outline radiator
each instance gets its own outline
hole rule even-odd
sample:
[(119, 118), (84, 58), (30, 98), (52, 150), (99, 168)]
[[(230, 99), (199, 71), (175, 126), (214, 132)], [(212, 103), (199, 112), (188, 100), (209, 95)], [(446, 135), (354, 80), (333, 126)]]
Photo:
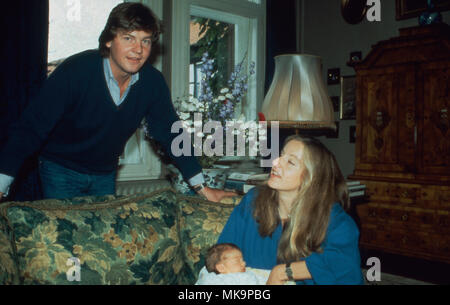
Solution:
[(153, 180), (131, 181), (123, 181), (117, 182), (116, 187), (116, 195), (127, 195), (141, 193), (147, 193), (155, 191), (161, 189), (166, 188), (172, 186), (168, 180), (160, 179), (158, 180)]

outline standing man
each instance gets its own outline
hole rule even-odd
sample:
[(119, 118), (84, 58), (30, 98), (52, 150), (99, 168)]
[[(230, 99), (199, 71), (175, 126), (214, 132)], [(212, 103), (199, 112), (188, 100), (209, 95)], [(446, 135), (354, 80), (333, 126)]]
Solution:
[(99, 39), (99, 49), (85, 51), (67, 58), (49, 77), (38, 95), (32, 100), (19, 121), (12, 127), (6, 144), (0, 151), (0, 198), (8, 192), (9, 187), (25, 159), (35, 152), (40, 151), (39, 170), (45, 198), (70, 198), (76, 196), (114, 194), (118, 160), (127, 141), (139, 126), (144, 117), (152, 137), (163, 145), (184, 176), (198, 193), (213, 201), (219, 201), (222, 197), (235, 194), (205, 187), (200, 165), (194, 156), (173, 156), (169, 146), (176, 135), (171, 133), (171, 125), (179, 119), (173, 107), (168, 87), (161, 73), (147, 63), (153, 43), (157, 41), (160, 31), (157, 19), (149, 8), (139, 3), (122, 3), (114, 8)]

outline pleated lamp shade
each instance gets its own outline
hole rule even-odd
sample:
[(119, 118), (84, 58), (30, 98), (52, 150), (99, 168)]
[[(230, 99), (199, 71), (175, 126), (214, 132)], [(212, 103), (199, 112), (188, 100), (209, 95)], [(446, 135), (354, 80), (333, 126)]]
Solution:
[(279, 121), (280, 127), (286, 125), (298, 128), (304, 127), (307, 129), (322, 128), (335, 129), (333, 106), (322, 78), (321, 67), (321, 58), (317, 56), (301, 54), (289, 54), (285, 55), (280, 55), (275, 57), (275, 70), (274, 77), (263, 103), (262, 111), (267, 121)]

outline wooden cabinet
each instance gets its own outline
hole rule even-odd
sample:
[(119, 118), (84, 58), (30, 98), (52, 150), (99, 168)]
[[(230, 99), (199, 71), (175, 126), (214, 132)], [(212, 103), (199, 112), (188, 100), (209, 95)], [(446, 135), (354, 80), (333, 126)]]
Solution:
[(357, 212), (361, 225), (361, 247), (415, 257), (450, 262), (450, 79), (450, 33), (448, 24), (401, 29), (399, 36), (376, 44), (364, 60), (355, 68), (357, 77), (357, 120), (356, 161), (354, 173), (348, 178), (358, 180), (367, 185), (369, 203), (357, 206)]

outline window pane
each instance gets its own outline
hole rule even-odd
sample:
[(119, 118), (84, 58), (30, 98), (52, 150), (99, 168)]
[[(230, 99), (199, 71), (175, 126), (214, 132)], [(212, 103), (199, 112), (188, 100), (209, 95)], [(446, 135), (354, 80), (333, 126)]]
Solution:
[(190, 64), (194, 66), (195, 71), (190, 76), (189, 84), (194, 83), (196, 88), (194, 96), (198, 97), (202, 89), (201, 81), (204, 76), (201, 70), (202, 58), (204, 53), (208, 52), (208, 58), (213, 60), (212, 75), (207, 80), (215, 96), (222, 88), (226, 87), (231, 72), (234, 66), (234, 50), (235, 28), (234, 24), (226, 23), (211, 19), (195, 16), (191, 16), (190, 29)]
[(48, 62), (52, 62), (61, 59), (88, 49), (93, 49), (98, 48), (98, 38), (105, 25), (110, 12), (115, 6), (124, 0), (104, 0), (100, 1), (84, 0), (49, 0), (49, 34), (48, 57)]

